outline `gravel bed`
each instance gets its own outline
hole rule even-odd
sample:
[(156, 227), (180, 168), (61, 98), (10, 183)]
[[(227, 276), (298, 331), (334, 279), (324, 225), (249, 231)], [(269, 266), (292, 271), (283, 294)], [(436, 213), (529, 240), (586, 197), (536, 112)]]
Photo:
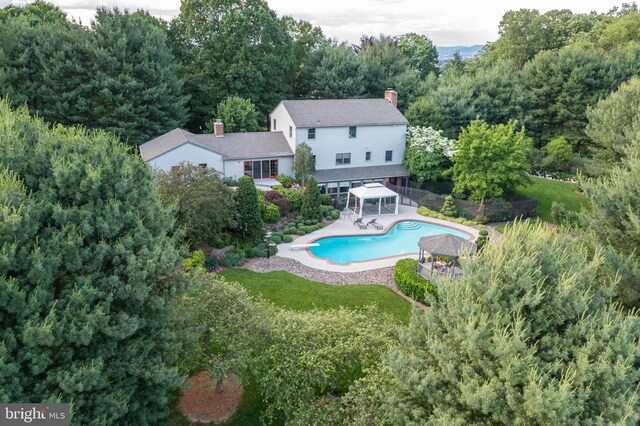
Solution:
[(269, 259), (261, 258), (247, 263), (243, 266), (255, 272), (265, 272), (281, 270), (315, 281), (331, 284), (347, 285), (368, 284), (381, 284), (394, 289), (396, 288), (393, 282), (393, 267), (381, 268), (367, 271), (347, 273), (326, 271), (308, 267), (292, 259), (275, 256)]

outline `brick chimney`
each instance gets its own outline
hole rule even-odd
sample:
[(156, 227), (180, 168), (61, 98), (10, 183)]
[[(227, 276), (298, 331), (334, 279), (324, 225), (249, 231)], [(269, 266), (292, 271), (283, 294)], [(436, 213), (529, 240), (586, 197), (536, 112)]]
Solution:
[(221, 119), (216, 119), (215, 123), (214, 124), (214, 135), (217, 137), (224, 137), (224, 125)]
[(391, 102), (396, 108), (397, 106), (398, 93), (394, 90), (390, 88), (385, 91), (384, 98)]

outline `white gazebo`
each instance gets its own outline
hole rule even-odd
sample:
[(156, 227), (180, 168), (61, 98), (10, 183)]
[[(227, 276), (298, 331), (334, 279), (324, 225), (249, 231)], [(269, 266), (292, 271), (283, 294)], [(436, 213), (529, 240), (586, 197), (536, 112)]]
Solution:
[(387, 188), (383, 185), (379, 183), (369, 183), (358, 187), (349, 189), (347, 197), (347, 208), (349, 208), (350, 197), (353, 196), (356, 204), (352, 210), (362, 218), (365, 201), (374, 199), (377, 200), (378, 215), (382, 214), (383, 203), (385, 203), (390, 198), (394, 198), (395, 200), (394, 214), (398, 215), (399, 196), (397, 193)]

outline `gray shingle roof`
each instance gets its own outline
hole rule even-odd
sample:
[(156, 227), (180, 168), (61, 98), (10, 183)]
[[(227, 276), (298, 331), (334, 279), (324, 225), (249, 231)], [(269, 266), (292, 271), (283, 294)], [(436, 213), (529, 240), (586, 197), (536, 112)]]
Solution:
[(324, 100), (286, 100), (281, 102), (288, 112), (296, 126), (304, 128), (315, 127), (325, 127), (371, 125), (408, 124), (407, 120), (394, 105), (385, 99), (326, 99)]
[(473, 243), (461, 237), (449, 234), (440, 234), (436, 235), (423, 237), (418, 241), (418, 246), (433, 255), (441, 255), (453, 258), (457, 258), (461, 250), (467, 250), (470, 254), (476, 252), (476, 244)]
[(228, 133), (219, 138), (212, 134), (196, 134), (177, 128), (140, 146), (140, 150), (143, 160), (149, 161), (185, 143), (191, 143), (222, 155), (224, 159), (238, 159), (272, 157), (293, 156), (293, 153), (283, 133), (279, 132), (262, 132)]
[(403, 165), (398, 164), (396, 165), (370, 166), (365, 167), (343, 168), (328, 169), (314, 171), (313, 175), (319, 183), (326, 182), (351, 181), (355, 180), (376, 179), (391, 177), (400, 177), (409, 176)]

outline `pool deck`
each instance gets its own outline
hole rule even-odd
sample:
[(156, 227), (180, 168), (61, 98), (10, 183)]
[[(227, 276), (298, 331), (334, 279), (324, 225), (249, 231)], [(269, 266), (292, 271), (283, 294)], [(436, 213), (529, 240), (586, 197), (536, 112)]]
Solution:
[(356, 235), (371, 235), (382, 234), (397, 221), (404, 220), (417, 220), (453, 228), (471, 234), (474, 240), (478, 237), (478, 229), (438, 219), (426, 217), (416, 213), (416, 207), (400, 205), (398, 215), (390, 214), (375, 216), (368, 216), (362, 219), (365, 223), (377, 216), (377, 222), (385, 227), (379, 232), (372, 227), (361, 230), (353, 222), (357, 219), (357, 215), (343, 216), (330, 225), (306, 235), (297, 237), (292, 243), (279, 243), (277, 256), (295, 260), (306, 266), (325, 271), (349, 273), (366, 271), (393, 266), (400, 258), (412, 258), (417, 259), (419, 250), (416, 243), (416, 251), (413, 253), (368, 261), (354, 262), (346, 265), (333, 263), (325, 259), (314, 257), (308, 249), (301, 249), (293, 250), (290, 246), (309, 244), (319, 238), (333, 236)]

